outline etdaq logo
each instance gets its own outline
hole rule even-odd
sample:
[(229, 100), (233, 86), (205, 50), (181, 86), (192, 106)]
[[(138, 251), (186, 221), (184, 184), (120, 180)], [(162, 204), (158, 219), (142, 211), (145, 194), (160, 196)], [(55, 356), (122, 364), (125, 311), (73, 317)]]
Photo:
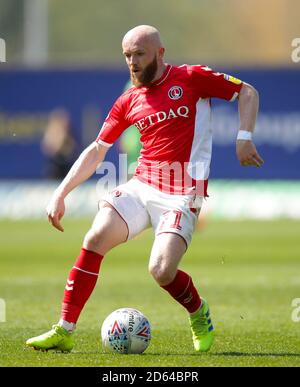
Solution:
[(6, 62), (6, 47), (5, 40), (1, 38), (0, 39), (0, 62)]
[(167, 120), (180, 117), (189, 118), (189, 108), (186, 106), (179, 106), (178, 108), (173, 110), (172, 108), (167, 111), (160, 111), (147, 116), (143, 118), (142, 118), (133, 124), (139, 129), (137, 130), (141, 131), (147, 128), (151, 125)]

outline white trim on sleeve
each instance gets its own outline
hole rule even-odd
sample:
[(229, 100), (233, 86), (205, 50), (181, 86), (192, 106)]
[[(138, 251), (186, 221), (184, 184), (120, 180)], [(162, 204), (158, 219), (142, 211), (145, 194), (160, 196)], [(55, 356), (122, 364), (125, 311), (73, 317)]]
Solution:
[(114, 144), (110, 144), (99, 139), (100, 140), (95, 141), (101, 145), (105, 146), (106, 147), (110, 147)]

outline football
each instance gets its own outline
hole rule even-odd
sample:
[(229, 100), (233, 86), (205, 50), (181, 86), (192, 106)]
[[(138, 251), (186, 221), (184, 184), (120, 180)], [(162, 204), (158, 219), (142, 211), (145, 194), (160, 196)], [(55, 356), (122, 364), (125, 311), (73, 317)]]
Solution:
[(151, 336), (151, 328), (148, 319), (138, 310), (131, 308), (120, 308), (108, 315), (104, 321), (101, 328), (101, 335), (103, 347), (107, 350), (111, 352), (123, 354), (139, 354), (145, 351), (150, 344)]

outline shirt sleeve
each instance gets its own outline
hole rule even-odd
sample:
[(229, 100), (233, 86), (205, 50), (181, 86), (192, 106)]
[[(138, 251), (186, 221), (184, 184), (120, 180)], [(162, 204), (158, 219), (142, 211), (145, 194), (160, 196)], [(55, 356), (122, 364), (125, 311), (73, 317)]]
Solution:
[(122, 95), (115, 102), (112, 108), (107, 116), (97, 137), (96, 142), (108, 147), (112, 146), (113, 144), (130, 124), (129, 124), (125, 118), (124, 110), (122, 104)]
[(219, 98), (224, 99), (230, 101), (234, 101), (238, 96), (242, 86), (243, 82), (235, 77), (223, 73), (217, 72), (206, 66), (198, 65), (194, 66), (190, 66), (189, 69), (193, 84), (195, 87), (200, 97), (205, 98)]

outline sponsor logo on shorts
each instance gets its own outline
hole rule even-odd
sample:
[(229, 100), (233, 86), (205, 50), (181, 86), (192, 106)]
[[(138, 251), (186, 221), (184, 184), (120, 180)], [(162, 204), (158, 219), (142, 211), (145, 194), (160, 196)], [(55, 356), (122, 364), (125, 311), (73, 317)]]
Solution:
[(112, 195), (115, 197), (120, 197), (122, 194), (122, 192), (118, 190), (116, 190), (112, 192)]

